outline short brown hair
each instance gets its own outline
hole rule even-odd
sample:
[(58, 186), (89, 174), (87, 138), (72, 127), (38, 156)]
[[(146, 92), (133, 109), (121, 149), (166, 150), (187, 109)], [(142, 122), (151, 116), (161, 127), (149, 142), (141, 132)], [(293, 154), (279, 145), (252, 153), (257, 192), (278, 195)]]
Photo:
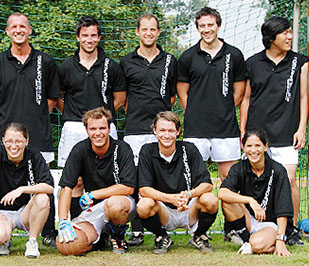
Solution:
[(82, 120), (86, 128), (87, 128), (89, 118), (96, 119), (100, 119), (105, 116), (108, 122), (108, 124), (109, 128), (112, 121), (112, 116), (111, 112), (103, 107), (99, 107), (94, 109), (88, 111), (83, 115)]
[(11, 14), (8, 18), (7, 23), (7, 27), (9, 27), (9, 23), (8, 23), (10, 18), (14, 16), (19, 17), (20, 16), (24, 16), (27, 20), (29, 28), (30, 26), (30, 25), (28, 17), (24, 14), (20, 12), (15, 12)]
[(156, 129), (157, 122), (160, 120), (158, 119), (163, 119), (167, 121), (172, 122), (174, 123), (177, 131), (181, 128), (181, 123), (177, 115), (174, 113), (170, 111), (162, 111), (164, 112), (159, 112), (153, 120), (151, 127), (154, 129), (155, 127)]
[(201, 9), (201, 10), (196, 13), (196, 26), (198, 29), (198, 20), (203, 16), (211, 16), (215, 17), (217, 25), (220, 26), (222, 22), (220, 14), (216, 9), (214, 9), (206, 6)]
[(140, 17), (139, 18), (137, 22), (137, 29), (139, 29), (140, 28), (141, 20), (145, 18), (146, 19), (151, 20), (149, 19), (154, 18), (156, 20), (157, 24), (157, 28), (160, 29), (160, 24), (158, 19), (155, 15), (148, 13), (146, 14), (144, 14)]

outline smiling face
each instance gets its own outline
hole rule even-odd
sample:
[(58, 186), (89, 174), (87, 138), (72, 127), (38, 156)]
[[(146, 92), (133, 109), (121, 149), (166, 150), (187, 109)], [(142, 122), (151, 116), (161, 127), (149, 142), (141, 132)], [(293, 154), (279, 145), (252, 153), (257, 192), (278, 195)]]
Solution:
[(98, 33), (98, 29), (96, 25), (92, 25), (88, 27), (83, 26), (80, 30), (79, 36), (76, 36), (77, 39), (80, 43), (80, 49), (87, 53), (91, 53), (95, 51), (101, 38)]
[(90, 118), (88, 119), (87, 128), (86, 130), (89, 137), (90, 138), (93, 150), (95, 151), (98, 149), (106, 147), (108, 148), (109, 144), (109, 138), (110, 128), (108, 124), (107, 118), (104, 115), (103, 117), (98, 119)]
[(253, 134), (254, 135), (249, 136), (246, 141), (244, 145), (244, 151), (246, 154), (252, 166), (253, 165), (254, 165), (266, 162), (265, 161), (265, 152), (267, 152), (268, 146), (268, 144), (264, 145), (263, 143), (258, 136)]
[(282, 52), (286, 52), (290, 50), (291, 50), (293, 36), (292, 29), (290, 26), (290, 28), (286, 30), (279, 34), (277, 34), (275, 40), (272, 40), (271, 43), (270, 49), (276, 49)]
[(197, 21), (197, 29), (201, 36), (203, 42), (204, 42), (208, 45), (213, 43), (213, 42), (217, 40), (218, 36), (218, 31), (219, 31), (221, 26), (218, 26), (215, 17), (210, 15), (206, 15), (208, 16), (203, 16), (199, 19)]
[(155, 18), (149, 18), (151, 19), (145, 18), (144, 18), (140, 21), (140, 25), (139, 28), (136, 28), (136, 35), (139, 36), (140, 42), (140, 46), (149, 47), (147, 48), (155, 46), (157, 41), (160, 34), (160, 30), (158, 28), (157, 22)]
[(32, 33), (32, 29), (27, 18), (23, 15), (13, 15), (9, 17), (8, 21), (8, 25), (6, 29), (6, 31), (7, 35), (11, 38), (12, 44), (15, 44), (20, 45), (28, 42), (29, 35)]
[(8, 159), (14, 163), (18, 165), (22, 160), (23, 159), (24, 151), (27, 145), (28, 145), (28, 141), (20, 131), (18, 131), (11, 129), (7, 129), (4, 136), (2, 140), (4, 145), (7, 152)]

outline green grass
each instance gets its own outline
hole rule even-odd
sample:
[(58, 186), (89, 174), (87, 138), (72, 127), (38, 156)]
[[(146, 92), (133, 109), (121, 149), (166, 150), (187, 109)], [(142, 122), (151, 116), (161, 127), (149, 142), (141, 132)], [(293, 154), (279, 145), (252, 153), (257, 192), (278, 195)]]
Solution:
[(245, 256), (236, 254), (239, 247), (233, 243), (224, 242), (222, 234), (213, 234), (211, 243), (215, 250), (214, 254), (203, 254), (194, 247), (188, 244), (191, 235), (185, 234), (183, 235), (170, 235), (175, 243), (170, 249), (168, 253), (164, 255), (154, 255), (152, 251), (154, 247), (153, 239), (153, 235), (146, 235), (144, 244), (139, 247), (134, 247), (130, 248), (130, 253), (122, 255), (117, 254), (113, 254), (111, 250), (91, 252), (79, 257), (71, 256), (62, 256), (56, 249), (44, 247), (40, 242), (41, 252), (41, 257), (37, 259), (26, 259), (23, 254), (27, 237), (13, 237), (13, 246), (11, 249), (11, 255), (6, 257), (0, 257), (0, 265), (92, 265), (183, 265), (205, 265), (209, 264), (222, 265), (276, 265), (280, 264), (295, 265), (309, 265), (309, 242), (305, 241), (305, 247), (288, 247), (289, 251), (294, 255), (288, 258), (278, 257), (274, 255), (253, 255)]

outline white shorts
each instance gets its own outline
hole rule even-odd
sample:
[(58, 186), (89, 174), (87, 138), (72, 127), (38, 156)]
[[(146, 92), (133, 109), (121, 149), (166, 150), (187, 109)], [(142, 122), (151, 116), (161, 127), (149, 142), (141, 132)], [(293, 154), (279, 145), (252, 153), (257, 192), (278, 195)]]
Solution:
[[(67, 159), (74, 145), (83, 140), (87, 138), (88, 136), (84, 125), (83, 122), (70, 121), (66, 121), (63, 126), (62, 130), (58, 148), (58, 166), (60, 167), (64, 167)], [(115, 125), (112, 122), (110, 126), (111, 130), (110, 134), (114, 139), (118, 139), (117, 132)]]
[[(84, 222), (88, 222), (93, 225), (98, 235), (98, 238), (92, 243), (94, 244), (98, 242), (100, 238), (101, 233), (106, 230), (106, 225), (108, 222), (106, 219), (105, 215), (105, 211), (104, 207), (105, 203), (108, 199), (108, 198), (90, 208), (91, 212), (87, 211), (83, 211), (80, 215), (72, 220), (76, 224)], [(137, 213), (136, 210), (136, 204), (134, 199), (130, 196), (124, 196), (130, 201), (131, 205), (131, 208), (129, 212), (129, 216), (128, 221), (132, 221), (135, 217)]]
[(240, 138), (226, 138), (222, 139), (218, 138), (213, 138), (209, 139), (205, 138), (185, 138), (184, 141), (193, 142), (200, 152), (202, 156), (204, 161), (207, 161), (211, 156), (212, 161), (217, 162), (235, 161), (241, 158)]
[(284, 165), (290, 164), (297, 165), (298, 163), (298, 151), (296, 148), (295, 150), (293, 146), (288, 146), (284, 147), (269, 147), (267, 151), (270, 157), (274, 160)]
[(40, 152), (44, 159), (45, 159), (46, 163), (49, 163), (53, 161), (54, 159), (54, 152), (41, 152), (43, 151)]
[(278, 230), (278, 226), (273, 222), (260, 222), (257, 220), (251, 215), (250, 214), (251, 218), (252, 224), (250, 232), (250, 234), (252, 234), (261, 230), (267, 227), (270, 227), (276, 230), (276, 231)]
[(23, 224), (21, 220), (21, 216), (22, 212), (26, 206), (25, 204), (24, 206), (20, 208), (20, 209), (16, 211), (6, 210), (0, 210), (0, 213), (6, 217), (7, 218), (11, 220), (12, 220), (13, 224), (14, 224), (14, 228), (12, 229), (25, 230), (23, 231), (28, 231)]
[[(191, 228), (189, 221), (189, 211), (190, 209), (187, 210), (179, 213), (178, 211), (177, 213), (177, 209), (173, 209), (167, 206), (162, 202), (159, 201), (159, 203), (163, 205), (169, 214), (169, 219), (168, 223), (164, 226), (166, 230), (170, 231), (174, 230), (178, 228), (183, 228), (187, 230), (190, 230), (194, 232), (196, 231), (198, 224), (198, 220)], [(188, 206), (191, 207), (195, 199), (194, 197), (189, 203)]]
[(156, 142), (158, 141), (156, 135), (152, 134), (146, 134), (142, 135), (129, 135), (125, 136), (123, 140), (130, 145), (131, 149), (133, 150), (135, 166), (137, 166), (138, 165), (139, 155), (141, 149), (144, 144), (149, 143)]

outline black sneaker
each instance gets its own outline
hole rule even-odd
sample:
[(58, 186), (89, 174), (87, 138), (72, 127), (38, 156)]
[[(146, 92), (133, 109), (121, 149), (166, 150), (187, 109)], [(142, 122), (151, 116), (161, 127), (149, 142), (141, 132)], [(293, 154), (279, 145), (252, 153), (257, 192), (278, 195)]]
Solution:
[(120, 239), (114, 239), (111, 237), (109, 238), (113, 246), (113, 253), (122, 254), (129, 252), (129, 247), (125, 239), (126, 238)]
[(193, 235), (190, 240), (189, 243), (193, 245), (198, 248), (201, 252), (206, 253), (213, 253), (214, 251), (214, 250), (208, 240), (210, 239), (205, 235), (203, 234), (204, 235), (197, 236)]
[(167, 235), (165, 236), (159, 236), (155, 237), (155, 245), (154, 254), (163, 254), (167, 253), (169, 247), (174, 243), (172, 239)]
[(244, 243), (243, 239), (240, 236), (235, 230), (233, 230), (228, 233), (224, 235), (224, 241), (228, 241), (236, 244), (240, 246), (242, 246)]
[(132, 236), (131, 237), (128, 241), (129, 246), (137, 246), (141, 245), (144, 241), (144, 234), (141, 232), (132, 232)]
[(295, 227), (290, 235), (287, 236), (287, 239), (286, 244), (290, 245), (291, 246), (295, 245), (299, 246), (303, 246), (304, 244), (299, 234), (299, 229)]
[(47, 234), (49, 235), (44, 235), (46, 236), (42, 237), (42, 243), (43, 245), (51, 247), (56, 248), (56, 238), (57, 236), (53, 234)]

